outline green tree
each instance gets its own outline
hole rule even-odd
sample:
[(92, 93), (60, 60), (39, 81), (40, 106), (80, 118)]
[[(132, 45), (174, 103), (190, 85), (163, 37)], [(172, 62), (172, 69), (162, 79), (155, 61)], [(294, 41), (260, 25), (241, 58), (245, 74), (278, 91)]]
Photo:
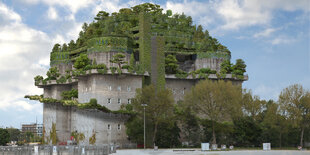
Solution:
[(59, 45), (58, 43), (54, 45), (52, 51), (53, 52), (60, 52), (61, 49), (60, 46), (61, 48), (60, 43)]
[(10, 139), (10, 137), (9, 133), (7, 129), (0, 128), (0, 145), (6, 145), (6, 143), (8, 143)]
[(94, 19), (98, 21), (103, 20), (107, 18), (108, 18), (109, 15), (110, 14), (104, 11), (99, 11), (95, 18)]
[(119, 69), (121, 69), (123, 64), (127, 64), (127, 62), (123, 59), (125, 59), (125, 55), (121, 53), (116, 53), (118, 54), (113, 55), (113, 59), (110, 60), (111, 63), (114, 63), (118, 65)]
[(295, 84), (284, 89), (280, 94), (279, 98), (279, 102), (285, 112), (286, 116), (294, 122), (300, 129), (300, 146), (303, 146), (303, 142), (305, 127), (309, 127), (310, 121), (310, 94), (309, 90), (305, 90), (301, 85)]
[(19, 129), (13, 128), (12, 127), (10, 128), (5, 129), (7, 130), (10, 136), (10, 141), (18, 141), (21, 133)]
[(226, 60), (221, 63), (220, 73), (223, 74), (228, 74), (232, 72), (232, 65), (229, 60)]
[(251, 90), (243, 89), (242, 98), (242, 107), (243, 113), (247, 116), (248, 116), (252, 117), (255, 121), (263, 111), (264, 108), (266, 104), (266, 101), (262, 100), (259, 99), (259, 96), (253, 96)]
[(246, 72), (246, 66), (245, 62), (241, 59), (237, 59), (235, 65), (232, 66), (232, 73), (238, 77), (238, 78), (242, 78), (244, 73)]
[(177, 71), (179, 66), (178, 66), (176, 57), (172, 55), (167, 55), (169, 56), (165, 57), (165, 70), (166, 74), (175, 74)]
[(148, 121), (148, 124), (152, 124), (152, 143), (155, 143), (159, 124), (164, 123), (170, 123), (170, 126), (173, 122), (169, 121), (172, 120), (174, 107), (173, 105), (174, 101), (172, 94), (170, 90), (166, 89), (155, 90), (155, 87), (152, 85), (148, 86), (145, 86), (144, 88), (136, 90), (136, 95), (132, 102), (133, 107), (134, 111), (138, 112), (139, 117), (143, 117), (143, 108), (140, 104), (147, 104), (146, 110), (145, 114)]
[(236, 114), (240, 114), (240, 105), (239, 103), (241, 99), (241, 87), (234, 85), (230, 82), (225, 82), (221, 80), (219, 81), (213, 81), (205, 80), (197, 83), (187, 95), (185, 96), (184, 100), (185, 104), (193, 104), (196, 112), (197, 116), (203, 119), (209, 119), (212, 123), (212, 143), (216, 145), (216, 141), (215, 126), (216, 122), (230, 120), (235, 117), (237, 117)]
[(91, 63), (91, 62), (87, 55), (85, 54), (80, 54), (80, 56), (78, 57), (74, 63), (74, 68), (78, 69), (82, 69), (88, 65), (92, 64)]

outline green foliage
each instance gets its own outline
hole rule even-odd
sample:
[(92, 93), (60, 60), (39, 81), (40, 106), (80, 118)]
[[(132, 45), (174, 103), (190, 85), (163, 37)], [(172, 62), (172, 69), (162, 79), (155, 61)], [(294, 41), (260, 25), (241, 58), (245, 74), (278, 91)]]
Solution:
[(253, 118), (249, 117), (243, 117), (236, 120), (234, 120), (234, 137), (237, 146), (247, 146), (245, 147), (254, 146), (260, 146), (262, 142), (263, 142), (261, 138), (262, 128), (259, 123), (255, 122)]
[[(149, 141), (148, 144), (153, 144), (156, 140), (157, 135), (158, 127), (161, 123), (164, 123), (173, 124), (173, 112), (174, 108), (173, 103), (173, 97), (171, 91), (166, 89), (162, 89), (155, 91), (156, 90), (154, 86), (150, 85), (151, 86), (146, 86), (142, 89), (137, 89), (136, 91), (136, 95), (132, 102), (133, 108), (136, 113), (137, 111), (137, 117), (142, 117), (143, 115), (143, 108), (140, 104), (147, 104), (147, 106), (145, 112), (147, 120), (148, 128), (148, 132), (149, 140), (152, 139), (152, 141)], [(130, 128), (132, 124), (129, 123), (130, 126), (126, 126), (129, 127), (131, 131), (127, 131), (133, 133), (138, 133), (138, 131), (132, 131), (135, 130), (142, 130), (140, 129), (134, 129)], [(130, 138), (138, 140), (142, 138), (136, 137), (135, 136), (136, 135), (131, 135), (134, 137)], [(140, 133), (136, 136), (141, 135)], [(137, 121), (138, 122), (139, 118), (138, 120), (134, 120)]]
[(121, 69), (123, 64), (127, 64), (127, 62), (123, 59), (125, 59), (125, 55), (120, 53), (118, 53), (112, 56), (114, 57), (109, 61), (112, 63), (113, 63), (117, 64), (119, 69)]
[(173, 74), (177, 73), (178, 69), (179, 66), (178, 66), (176, 57), (173, 55), (167, 55), (169, 56), (165, 57), (165, 72), (168, 74)]
[(91, 100), (90, 98), (90, 102), (81, 104), (78, 104), (78, 108), (83, 109), (95, 109), (105, 112), (111, 112), (111, 110), (110, 110), (104, 106), (103, 106), (99, 104), (98, 104), (96, 99), (92, 98)]
[(78, 143), (76, 144), (79, 144), (81, 140), (82, 142), (85, 138), (85, 137), (84, 133), (82, 133), (75, 131), (76, 132), (71, 132), (71, 136), (73, 136), (75, 141)]
[(237, 59), (236, 62), (236, 64), (232, 66), (232, 74), (234, 75), (239, 79), (243, 79), (243, 75), (246, 71), (246, 66), (245, 62), (241, 59)]
[(178, 70), (176, 75), (174, 75), (178, 78), (182, 78), (181, 79), (187, 78), (189, 74), (187, 72), (180, 70)]
[(4, 144), (5, 146), (7, 142), (8, 143), (10, 139), (10, 135), (7, 129), (0, 128), (0, 145), (4, 146)]
[(66, 82), (67, 80), (65, 76), (61, 76), (60, 78), (56, 80), (57, 84), (61, 83), (62, 84)]
[(96, 141), (96, 132), (93, 130), (92, 136), (89, 138), (89, 144), (94, 145)]
[(56, 130), (56, 123), (52, 123), (52, 128), (50, 132), (50, 140), (51, 140), (53, 145), (56, 145), (58, 141)]
[(81, 54), (76, 60), (74, 63), (74, 68), (78, 69), (82, 69), (88, 65), (92, 64), (90, 62), (90, 60), (86, 54)]
[(111, 73), (114, 74), (115, 74), (115, 72), (117, 69), (117, 67), (110, 67)]
[(209, 118), (212, 123), (212, 143), (216, 143), (215, 125), (214, 124), (220, 121), (227, 120), (227, 119), (236, 117), (236, 115), (241, 113), (240, 109), (241, 109), (239, 104), (241, 99), (241, 88), (232, 84), (231, 82), (217, 81), (213, 82), (208, 80), (204, 80), (199, 82), (191, 91), (191, 92), (186, 95), (184, 99), (184, 104), (190, 107), (189, 105), (193, 105), (193, 107), (196, 111), (197, 116), (203, 119)]
[(78, 98), (78, 90), (73, 88), (72, 90), (68, 91), (63, 91), (61, 94), (62, 98), (65, 100), (72, 100), (74, 98)]
[(43, 81), (43, 77), (39, 75), (38, 75), (34, 78), (35, 82), (35, 85), (41, 84), (39, 83)]
[(46, 75), (47, 75), (48, 80), (56, 80), (60, 75), (59, 71), (57, 67), (51, 67), (47, 73)]

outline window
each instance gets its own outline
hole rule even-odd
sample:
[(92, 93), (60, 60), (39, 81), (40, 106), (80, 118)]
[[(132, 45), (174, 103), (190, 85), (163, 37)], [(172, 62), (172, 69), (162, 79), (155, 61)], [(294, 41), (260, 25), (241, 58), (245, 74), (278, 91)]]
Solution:
[(112, 90), (112, 86), (110, 86), (107, 88), (111, 91)]
[(129, 85), (127, 88), (128, 93), (129, 92), (131, 91), (131, 87)]
[(111, 102), (111, 98), (108, 98), (107, 100), (107, 104), (110, 104)]
[(121, 104), (121, 100), (122, 99), (118, 98), (118, 104)]
[(176, 90), (174, 89), (172, 89), (173, 94), (176, 94)]
[(121, 125), (119, 123), (117, 129), (120, 130), (121, 130)]
[(108, 124), (108, 130), (111, 130), (111, 126), (112, 125)]
[(182, 94), (186, 94), (185, 93), (186, 88), (184, 88), (182, 92)]
[(128, 104), (131, 104), (131, 99), (128, 99)]
[(117, 89), (119, 91), (121, 91), (121, 86), (118, 86)]

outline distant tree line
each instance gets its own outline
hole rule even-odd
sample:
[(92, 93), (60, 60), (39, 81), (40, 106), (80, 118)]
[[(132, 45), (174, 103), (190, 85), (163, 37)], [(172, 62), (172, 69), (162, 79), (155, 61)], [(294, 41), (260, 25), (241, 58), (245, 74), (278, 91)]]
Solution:
[(12, 141), (18, 142), (17, 143), (17, 145), (23, 145), (24, 143), (35, 142), (41, 142), (42, 140), (42, 138), (36, 135), (35, 135), (31, 132), (26, 132), (24, 133), (22, 132), (18, 129), (10, 127), (11, 128), (0, 128), (0, 146), (4, 146)]
[(303, 146), (305, 142), (310, 142), (310, 94), (309, 90), (305, 90), (302, 86), (297, 84), (289, 86), (282, 91), (277, 102), (272, 100), (266, 101), (253, 94), (250, 90), (242, 89), (241, 86), (233, 84), (230, 82), (205, 80), (198, 83), (185, 96), (184, 100), (174, 103), (171, 90), (166, 89), (160, 90), (155, 90), (155, 87), (151, 85), (138, 90), (129, 110), (137, 112), (135, 116), (130, 118), (126, 125), (129, 139), (139, 144), (143, 144), (143, 108), (140, 104), (147, 104), (145, 115), (146, 115), (146, 132), (147, 146), (151, 148), (154, 144), (162, 148), (181, 147), (183, 142), (188, 142), (183, 147), (199, 147), (201, 142), (206, 142), (229, 145), (233, 145), (239, 147), (261, 147), (263, 142), (270, 142), (273, 147), (292, 147)]

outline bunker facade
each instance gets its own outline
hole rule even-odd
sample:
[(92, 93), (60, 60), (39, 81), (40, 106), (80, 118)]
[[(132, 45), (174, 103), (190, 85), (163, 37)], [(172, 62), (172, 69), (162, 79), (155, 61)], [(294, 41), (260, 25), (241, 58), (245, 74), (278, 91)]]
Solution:
[[(79, 37), (76, 42), (72, 41), (68, 44), (61, 45), (56, 44), (51, 53), (50, 69), (45, 79), (39, 75), (35, 79), (36, 86), (45, 89), (40, 101), (44, 103), (43, 112), (44, 136), (47, 142), (51, 143), (50, 136), (54, 129), (59, 143), (71, 140), (74, 133), (81, 133), (85, 137), (78, 144), (99, 144), (114, 143), (124, 148), (131, 143), (127, 138), (125, 123), (130, 116), (123, 113), (114, 113), (110, 111), (119, 111), (122, 105), (131, 104), (131, 100), (135, 97), (136, 89), (141, 88), (145, 85), (153, 84), (158, 88), (166, 88), (172, 90), (176, 105), (184, 96), (198, 81), (205, 79), (216, 80), (222, 79), (241, 85), (243, 81), (248, 79), (247, 75), (243, 75), (245, 71), (235, 71), (225, 69), (223, 64), (230, 64), (230, 51), (207, 33), (202, 31), (201, 27), (192, 26), (191, 18), (184, 15), (172, 15), (169, 10), (162, 14), (162, 9), (157, 5), (146, 3), (127, 9), (122, 9), (117, 13), (110, 15), (102, 11), (98, 13), (93, 23), (84, 25)], [(96, 98), (96, 104), (109, 110), (99, 110), (95, 108), (78, 108), (80, 104), (87, 103)], [(78, 94), (66, 99), (64, 93), (73, 92), (73, 89)], [(95, 141), (90, 140), (95, 137)]]

